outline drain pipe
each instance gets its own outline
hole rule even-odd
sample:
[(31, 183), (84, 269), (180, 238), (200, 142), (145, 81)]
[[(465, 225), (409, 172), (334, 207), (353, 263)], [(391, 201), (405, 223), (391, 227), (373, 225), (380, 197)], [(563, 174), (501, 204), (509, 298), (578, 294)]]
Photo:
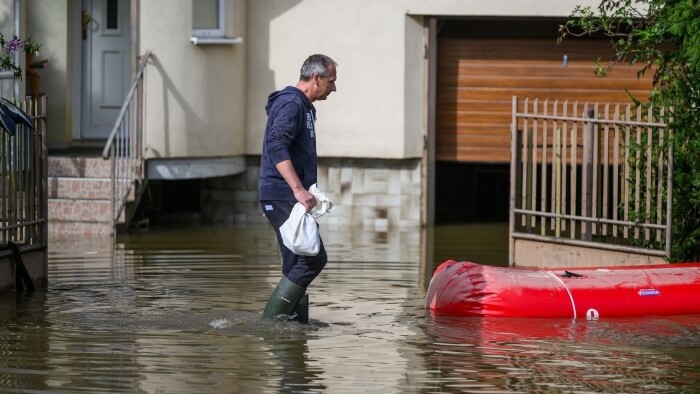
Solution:
[[(20, 29), (20, 0), (14, 0), (14, 10), (13, 14), (14, 24), (14, 35), (21, 38)], [(13, 86), (13, 94), (15, 99), (19, 102), (20, 87), (19, 83), (19, 79), (15, 79)], [(14, 64), (20, 64), (21, 59), (20, 56), (21, 51), (17, 50), (14, 55)]]

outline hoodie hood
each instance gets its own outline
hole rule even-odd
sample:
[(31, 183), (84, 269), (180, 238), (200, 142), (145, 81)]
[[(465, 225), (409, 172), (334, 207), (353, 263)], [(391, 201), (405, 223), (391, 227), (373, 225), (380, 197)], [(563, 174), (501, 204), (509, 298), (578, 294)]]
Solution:
[[(268, 115), (271, 108), (277, 100), (282, 99), (281, 101), (286, 101), (291, 99), (295, 96), (299, 98), (304, 105), (310, 109), (315, 113), (315, 108), (303, 92), (297, 88), (292, 86), (288, 86), (283, 89), (279, 91), (274, 92), (269, 95), (265, 109)], [(293, 96), (286, 97), (291, 94)]]

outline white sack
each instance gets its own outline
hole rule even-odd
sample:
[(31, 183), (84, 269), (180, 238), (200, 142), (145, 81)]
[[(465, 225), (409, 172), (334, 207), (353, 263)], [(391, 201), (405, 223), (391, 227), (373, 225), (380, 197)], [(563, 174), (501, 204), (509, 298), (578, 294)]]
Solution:
[(314, 184), (309, 188), (309, 192), (315, 196), (317, 203), (309, 212), (315, 219), (327, 213), (333, 212), (334, 205), (328, 197), (323, 192), (318, 189), (316, 184)]
[(309, 191), (316, 197), (317, 203), (308, 213), (302, 203), (296, 203), (291, 212), (289, 217), (280, 228), (281, 237), (285, 246), (295, 254), (306, 256), (314, 256), (318, 254), (320, 249), (320, 237), (318, 231), (318, 227), (315, 218), (319, 217), (326, 213), (332, 212), (334, 206), (324, 193), (319, 190), (315, 184), (310, 187)]

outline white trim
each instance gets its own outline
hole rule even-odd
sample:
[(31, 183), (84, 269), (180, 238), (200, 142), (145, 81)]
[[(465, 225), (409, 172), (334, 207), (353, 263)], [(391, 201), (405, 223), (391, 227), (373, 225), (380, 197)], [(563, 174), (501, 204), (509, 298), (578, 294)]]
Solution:
[(190, 41), (195, 45), (206, 45), (215, 44), (234, 45), (243, 43), (243, 38), (239, 37), (211, 37), (191, 36)]
[(190, 158), (158, 159), (149, 159), (147, 163), (148, 180), (171, 180), (194, 179), (200, 179), (234, 175), (242, 173), (246, 170), (246, 162), (245, 158), (241, 156), (235, 157)]

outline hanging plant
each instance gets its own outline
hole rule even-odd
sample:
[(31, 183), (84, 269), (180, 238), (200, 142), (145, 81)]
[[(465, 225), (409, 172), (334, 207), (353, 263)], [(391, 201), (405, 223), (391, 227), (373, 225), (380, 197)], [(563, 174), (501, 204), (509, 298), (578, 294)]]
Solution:
[[(23, 52), (29, 54), (37, 54), (40, 46), (31, 39), (27, 40), (22, 40), (15, 36), (9, 40), (5, 40), (5, 38), (0, 32), (0, 71), (12, 71), (13, 77), (21, 79), (23, 72), (22, 68), (18, 65), (14, 63), (14, 57), (17, 52)], [(31, 128), (33, 124), (32, 118), (13, 103), (3, 98), (0, 98), (0, 129), (2, 129), (12, 136), (16, 134), (16, 125), (19, 123)]]
[(13, 56), (18, 52), (23, 52), (36, 55), (40, 49), (40, 45), (35, 42), (31, 39), (25, 40), (20, 39), (14, 35), (11, 40), (6, 40), (4, 36), (0, 32), (0, 71), (12, 71), (15, 78), (21, 78), (23, 74), (22, 68), (14, 62)]

